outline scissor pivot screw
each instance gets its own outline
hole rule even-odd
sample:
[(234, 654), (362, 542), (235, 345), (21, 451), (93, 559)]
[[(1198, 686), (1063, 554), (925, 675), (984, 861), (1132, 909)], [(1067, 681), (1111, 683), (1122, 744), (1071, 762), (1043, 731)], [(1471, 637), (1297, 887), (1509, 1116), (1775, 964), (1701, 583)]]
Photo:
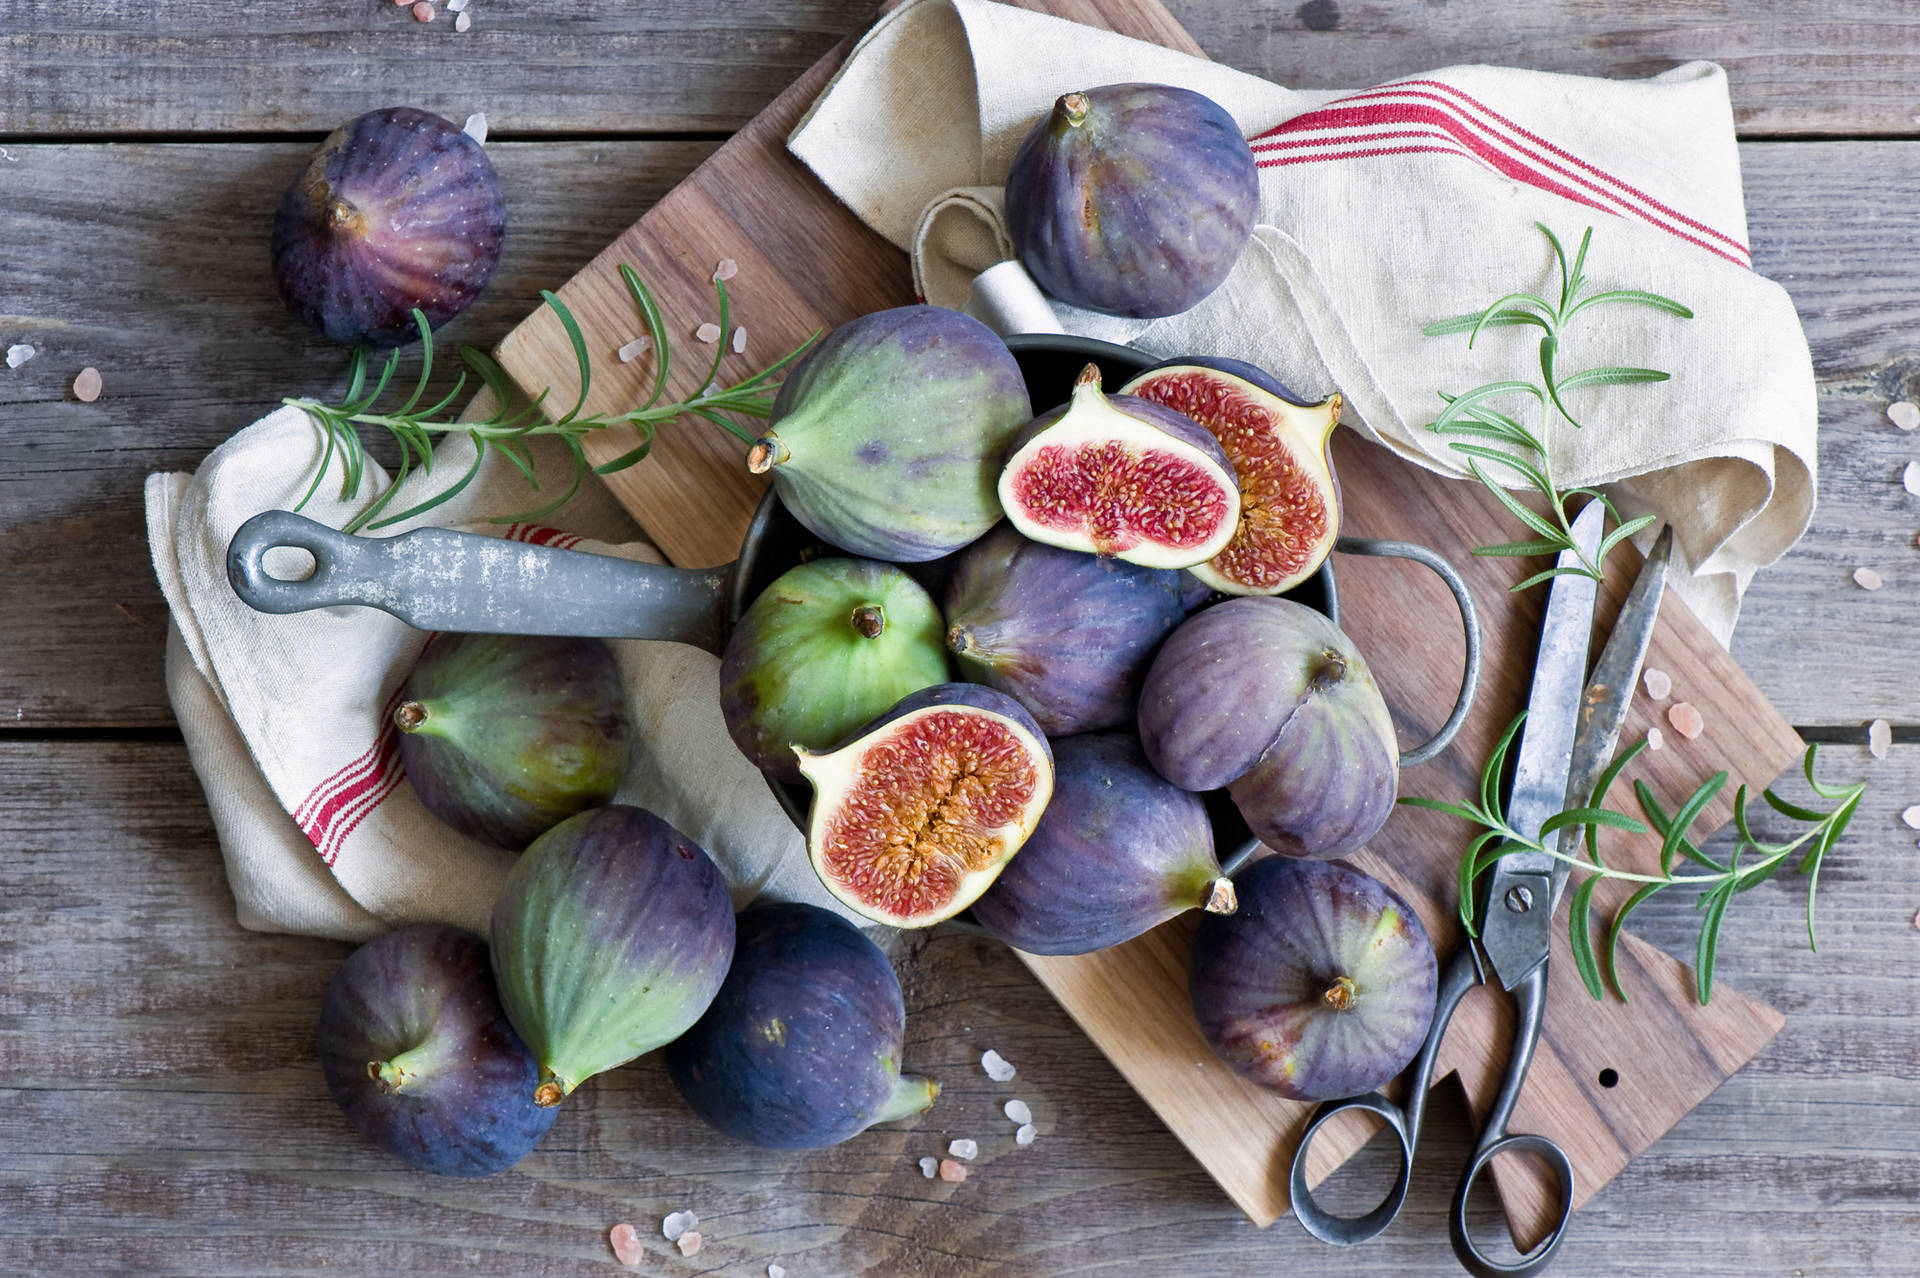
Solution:
[(1524, 886), (1516, 885), (1510, 889), (1505, 898), (1506, 904), (1511, 911), (1517, 913), (1526, 913), (1532, 906), (1532, 895), (1529, 889)]

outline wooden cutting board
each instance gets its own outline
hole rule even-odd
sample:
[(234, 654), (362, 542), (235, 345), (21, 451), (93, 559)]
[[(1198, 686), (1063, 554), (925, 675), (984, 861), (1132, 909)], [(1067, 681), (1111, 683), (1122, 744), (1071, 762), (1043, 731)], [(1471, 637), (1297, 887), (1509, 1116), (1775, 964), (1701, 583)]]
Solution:
[[(613, 352), (643, 330), (616, 271), (628, 262), (655, 288), (678, 348), (671, 394), (693, 394), (711, 353), (691, 336), (715, 311), (710, 278), (721, 258), (735, 260), (734, 318), (749, 334), (746, 354), (724, 357), (722, 383), (755, 371), (820, 328), (913, 299), (904, 255), (864, 227), (784, 149), (785, 137), (843, 59), (851, 41), (823, 59), (559, 292), (582, 326), (594, 364), (588, 409), (618, 412), (644, 398), (651, 361), (618, 362)], [(1709, 1007), (1696, 1005), (1688, 968), (1628, 935), (1620, 967), (1631, 1002), (1592, 1002), (1575, 976), (1559, 931), (1541, 1046), (1512, 1128), (1549, 1134), (1571, 1155), (1580, 1205), (1763, 1046), (1784, 1025), (1781, 1015), (1721, 983)], [(1177, 922), (1121, 947), (1082, 958), (1021, 957), (1243, 1210), (1262, 1226), (1286, 1213), (1286, 1172), (1308, 1108), (1254, 1088), (1220, 1065), (1199, 1036), (1186, 1001), (1185, 955), (1191, 925)], [(1453, 748), (1402, 777), (1403, 794), (1469, 796), (1494, 739), (1524, 705), (1545, 593), (1507, 591), (1532, 564), (1469, 557), (1468, 547), (1511, 538), (1510, 518), (1475, 485), (1438, 479), (1343, 431), (1335, 450), (1349, 533), (1421, 541), (1451, 557), (1467, 576), (1482, 617), (1486, 659), (1478, 705)], [(1682, 605), (1667, 599), (1649, 658), (1705, 716), (1705, 733), (1642, 756), (1614, 793), (1614, 804), (1633, 812), (1630, 778), (1641, 776), (1671, 805), (1719, 768), (1759, 789), (1800, 755), (1799, 739)], [(1343, 620), (1383, 682), (1405, 743), (1421, 740), (1446, 717), (1465, 651), (1448, 595), (1426, 571), (1403, 561), (1338, 560)], [(702, 568), (732, 560), (764, 483), (746, 472), (741, 445), (717, 429), (697, 423), (668, 427), (645, 462), (605, 480), (672, 562)], [(1440, 814), (1400, 808), (1357, 863), (1414, 902), (1444, 956), (1456, 943), (1454, 868), (1469, 831)], [(1437, 1075), (1457, 1074), (1477, 1117), (1489, 1106), (1504, 1063), (1512, 1010), (1505, 998), (1479, 990), (1461, 1005)], [(550, 404), (571, 405), (579, 386), (574, 361), (562, 327), (544, 308), (511, 332), (496, 352), (503, 367), (529, 393), (551, 386)], [(1200, 52), (1157, 0), (1027, 0), (1027, 5), (1196, 54)], [(1525, 1247), (1541, 1236), (1552, 1187), (1533, 1166), (1500, 1162), (1495, 1177), (1517, 1240)], [(1359, 1121), (1324, 1133), (1314, 1152), (1318, 1181), (1367, 1139)], [(1639, 869), (1657, 864), (1656, 843), (1615, 838), (1609, 860)], [(1598, 622), (1608, 626), (1634, 566), (1619, 552)], [(1663, 709), (1639, 697), (1622, 740), (1639, 739)], [(631, 436), (588, 439), (595, 462), (629, 450)], [(1723, 798), (1700, 824), (1701, 837), (1731, 815)]]

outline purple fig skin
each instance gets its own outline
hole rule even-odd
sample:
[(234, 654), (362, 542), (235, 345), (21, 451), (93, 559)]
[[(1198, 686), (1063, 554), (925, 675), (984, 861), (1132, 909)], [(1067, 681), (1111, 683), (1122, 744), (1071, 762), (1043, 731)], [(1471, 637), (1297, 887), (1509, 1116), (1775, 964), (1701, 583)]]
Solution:
[(491, 917), (492, 959), (502, 1004), (539, 1065), (539, 1083), (529, 1094), (543, 1108), (556, 1105), (584, 1081), (676, 1039), (707, 1009), (725, 977), (734, 944), (734, 917), (724, 876), (704, 850), (657, 815), (637, 807), (611, 804), (570, 818), (536, 840), (511, 870)]
[(1435, 1005), (1438, 971), (1433, 947), (1416, 913), (1391, 888), (1344, 864), (1266, 857), (1236, 875), (1240, 906), (1233, 915), (1202, 918), (1190, 956), (1189, 993), (1199, 1028), (1216, 1053), (1239, 1074), (1294, 1100), (1321, 1101), (1357, 1095), (1378, 1089), (1407, 1067), (1427, 1037)]
[(1001, 516), (995, 485), (1010, 440), (1033, 414), (1020, 366), (1002, 341), (978, 319), (946, 308), (918, 305), (864, 315), (834, 329), (811, 350), (783, 381), (765, 432), (747, 456), (750, 470), (770, 474), (786, 508), (817, 537), (858, 556), (901, 563), (934, 560), (980, 538)]
[(1152, 569), (1034, 542), (1004, 524), (959, 554), (946, 596), (947, 644), (961, 678), (1010, 694), (1027, 709), (1048, 737), (1119, 727), (1133, 719), (1142, 681), (1155, 648), (1185, 616), (1188, 577), (1176, 571)]
[(317, 1029), (320, 1060), (329, 1090), (354, 1128), (373, 1143), (418, 1169), (465, 1178), (493, 1174), (519, 1161), (536, 1146), (555, 1120), (555, 1112), (532, 1103), (537, 1064), (502, 1010), (489, 967), (486, 943), (477, 936), (442, 925), (415, 925), (384, 935), (353, 952), (335, 973), (326, 991)]
[(515, 852), (565, 818), (611, 799), (630, 756), (623, 687), (612, 650), (600, 639), (438, 633), (428, 642), (403, 686), (394, 716), (403, 771), (424, 806), (453, 829)]
[(366, 113), (331, 134), (284, 193), (275, 216), (271, 246), (273, 271), (282, 299), (295, 316), (336, 342), (391, 347), (416, 341), (419, 334), (410, 312), (418, 307), (435, 329), (469, 305), (487, 285), (499, 260), (505, 232), (505, 207), (497, 177), (481, 145), (448, 120), (415, 108), (395, 107)]
[(1250, 147), (1232, 116), (1210, 99), (1186, 89), (1154, 84), (1119, 84), (1064, 95), (1030, 131), (1012, 161), (1006, 185), (1006, 219), (1019, 258), (1042, 289), (1069, 304), (1113, 315), (1157, 318), (1189, 310), (1225, 281), (1250, 235), (1258, 200), (1258, 170)]
[(900, 1073), (905, 1016), (901, 987), (885, 954), (856, 928), (831, 912), (804, 904), (761, 903), (740, 913), (734, 957), (719, 995), (694, 1027), (665, 1049), (665, 1063), (676, 1088), (698, 1116), (719, 1131), (751, 1145), (774, 1149), (815, 1149), (841, 1143), (877, 1123), (895, 1121), (926, 1110), (940, 1091), (930, 1079)]
[(1206, 808), (1198, 796), (1171, 785), (1153, 771), (1131, 733), (1092, 733), (1056, 741), (1054, 794), (1033, 835), (972, 908), (974, 920), (997, 938), (1025, 953), (1076, 956), (1118, 945), (1192, 908), (1231, 913), (1235, 899), (1232, 884), (1221, 875)]
[(1149, 670), (1141, 696), (1138, 727), (1145, 754), (1162, 776), (1186, 790), (1203, 791), (1225, 787), (1256, 837), (1288, 856), (1324, 858), (1342, 855), (1363, 846), (1389, 817), (1397, 791), (1399, 753), (1390, 714), (1358, 648), (1322, 614), (1286, 598), (1236, 597), (1194, 615), (1167, 639)]

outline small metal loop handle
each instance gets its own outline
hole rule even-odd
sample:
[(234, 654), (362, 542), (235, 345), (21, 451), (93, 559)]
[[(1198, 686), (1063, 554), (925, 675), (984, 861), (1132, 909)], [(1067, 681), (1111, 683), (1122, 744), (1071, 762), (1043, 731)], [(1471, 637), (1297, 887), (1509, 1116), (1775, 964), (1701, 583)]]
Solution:
[(1414, 543), (1340, 535), (1335, 544), (1335, 552), (1365, 556), (1403, 558), (1419, 563), (1437, 574), (1453, 596), (1461, 616), (1466, 648), (1462, 681), (1449, 718), (1427, 741), (1400, 754), (1400, 765), (1407, 768), (1429, 761), (1449, 745), (1463, 725), (1475, 699), (1481, 668), (1481, 635), (1477, 611), (1465, 581), (1447, 560), (1427, 547)]
[[(1319, 1105), (1301, 1135), (1291, 1167), (1289, 1189), (1292, 1213), (1310, 1235), (1335, 1246), (1361, 1243), (1379, 1234), (1393, 1221), (1402, 1207), (1410, 1185), (1415, 1141), (1402, 1109), (1377, 1091)], [(1356, 1110), (1377, 1114), (1397, 1137), (1400, 1162), (1395, 1182), (1379, 1205), (1359, 1217), (1342, 1217), (1328, 1212), (1316, 1202), (1307, 1179), (1307, 1152), (1324, 1124), (1341, 1114)]]
[[(1455, 1256), (1466, 1270), (1477, 1278), (1505, 1278), (1535, 1274), (1545, 1268), (1559, 1247), (1571, 1216), (1574, 1171), (1567, 1154), (1550, 1138), (1532, 1133), (1518, 1133), (1483, 1142), (1475, 1151), (1456, 1188), (1449, 1216), (1449, 1232)], [(1552, 1167), (1559, 1185), (1558, 1217), (1550, 1235), (1534, 1251), (1514, 1262), (1500, 1262), (1484, 1255), (1471, 1238), (1466, 1219), (1467, 1201), (1473, 1182), (1500, 1154), (1510, 1152), (1528, 1152), (1538, 1155)]]
[[(250, 518), (235, 535), (227, 551), (227, 573), (235, 592), (255, 610), (276, 614), (287, 614), (359, 601), (340, 586), (345, 573), (366, 567), (366, 550), (373, 544), (288, 511), (270, 510)], [(312, 573), (301, 579), (280, 579), (268, 573), (264, 559), (270, 550), (281, 547), (303, 550), (312, 555), (316, 564)]]

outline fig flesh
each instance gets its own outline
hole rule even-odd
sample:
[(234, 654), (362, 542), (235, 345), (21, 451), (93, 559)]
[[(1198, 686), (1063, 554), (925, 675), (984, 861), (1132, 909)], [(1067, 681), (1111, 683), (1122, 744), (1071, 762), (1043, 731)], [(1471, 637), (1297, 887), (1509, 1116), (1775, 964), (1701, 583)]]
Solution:
[(1430, 1028), (1437, 990), (1437, 961), (1427, 933), (1413, 909), (1386, 885), (1342, 863), (1267, 857), (1243, 869), (1236, 878), (1241, 908), (1231, 916), (1202, 918), (1190, 953), (1189, 990), (1196, 1020), (1213, 1050), (1238, 1073), (1289, 1098), (1306, 1101), (1330, 1100), (1376, 1090), (1402, 1071), (1417, 1054)]
[(730, 735), (749, 760), (778, 779), (799, 783), (801, 777), (793, 751), (795, 744), (816, 750), (828, 748), (908, 694), (948, 679), (942, 619), (929, 594), (901, 569), (878, 561), (837, 557), (814, 560), (783, 573), (743, 613), (724, 650), (720, 674), (721, 706)]
[(635, 806), (611, 805), (576, 814), (534, 841), (512, 870), (492, 913), (492, 957), (502, 1003), (540, 1068), (531, 1096), (540, 1107), (555, 1106), (587, 1079), (670, 1042), (695, 1022), (711, 1002), (725, 975), (734, 942), (734, 918), (724, 877), (706, 852), (657, 815)]
[(1016, 441), (999, 481), (999, 498), (1011, 522), (1028, 538), (1068, 549), (1091, 552), (1154, 568), (1187, 568), (1210, 559), (1227, 545), (1238, 524), (1240, 497), (1232, 466), (1213, 435), (1176, 411), (1131, 396), (1102, 394), (1098, 366), (1089, 363), (1075, 382), (1070, 403), (1035, 419)]
[(1017, 254), (1035, 281), (1057, 299), (1114, 316), (1159, 317), (1187, 311), (1223, 283), (1249, 239), (1259, 198), (1255, 156), (1232, 116), (1211, 100), (1190, 90), (1158, 84), (1117, 84), (1063, 95), (1028, 134), (1012, 160), (1006, 184), (1006, 220)]
[(1153, 771), (1130, 733), (1092, 733), (1056, 741), (1054, 795), (1029, 840), (972, 908), (974, 920), (1012, 947), (1038, 955), (1078, 955), (1120, 944), (1192, 908), (1227, 914), (1235, 909), (1235, 887), (1220, 871), (1206, 807), (1198, 796), (1170, 784)]
[(452, 827), (489, 843), (516, 851), (563, 819), (610, 800), (626, 768), (629, 750), (623, 688), (611, 648), (598, 639), (439, 633), (431, 639), (410, 672), (393, 715), (403, 770), (424, 806)]
[(835, 749), (821, 754), (797, 747), (801, 770), (814, 789), (807, 839), (812, 865), (829, 892), (865, 918), (902, 928), (926, 927), (952, 916), (975, 901), (1031, 834), (1052, 794), (1053, 768), (1051, 748), (1029, 713), (1005, 693), (971, 684), (949, 682), (911, 694)]
[(748, 1144), (771, 1149), (815, 1149), (841, 1143), (877, 1123), (896, 1121), (927, 1110), (939, 1093), (937, 1082), (900, 1072), (905, 1016), (901, 987), (886, 956), (854, 926), (828, 911), (804, 904), (762, 903), (740, 913), (734, 957), (718, 996), (694, 1027), (665, 1050), (665, 1063), (676, 1087), (695, 1113), (716, 1129)]
[(770, 475), (782, 501), (799, 522), (822, 539), (856, 555), (900, 563), (935, 559), (979, 538), (1001, 517), (993, 486), (1010, 441), (1032, 415), (1024, 379), (1012, 354), (993, 332), (970, 315), (921, 304), (868, 314), (835, 328), (786, 376), (772, 409), (768, 428), (748, 453), (749, 469)]
[(512, 1166), (534, 1148), (554, 1122), (555, 1112), (532, 1103), (538, 1073), (534, 1058), (510, 1024), (498, 998), (484, 940), (455, 928), (418, 924), (391, 932), (357, 949), (335, 972), (324, 997), (317, 1032), (320, 1060), (329, 1091), (354, 1127), (370, 1141), (416, 1168), (449, 1176), (483, 1176)]
[(959, 554), (946, 596), (947, 644), (961, 678), (1005, 691), (1023, 705), (1050, 738), (1116, 727), (1132, 721), (1143, 677), (1155, 647), (1185, 616), (1188, 576), (1034, 543), (1005, 523)]
[(487, 285), (499, 260), (505, 229), (505, 207), (495, 172), (481, 145), (448, 120), (416, 108), (394, 107), (363, 114), (328, 136), (282, 197), (275, 216), (271, 247), (273, 271), (282, 299), (298, 318), (336, 342), (394, 347), (419, 338), (410, 312), (418, 307), (435, 329), (469, 305)]
[(1274, 850), (1296, 857), (1331, 858), (1364, 846), (1390, 815), (1397, 790), (1399, 756), (1392, 719), (1366, 662), (1350, 639), (1322, 614), (1289, 599), (1255, 596), (1229, 599), (1186, 620), (1163, 644), (1146, 676), (1137, 723), (1145, 754), (1162, 777), (1187, 790), (1204, 791), (1225, 787), (1255, 836)]
[(1316, 404), (1304, 404), (1256, 367), (1227, 359), (1186, 357), (1152, 369), (1129, 382), (1123, 392), (1172, 408), (1205, 427), (1217, 438), (1234, 468), (1241, 497), (1238, 529), (1219, 555), (1189, 570), (1213, 589), (1230, 594), (1280, 594), (1296, 586), (1316, 572), (1333, 547), (1339, 532), (1340, 500), (1328, 447), (1343, 404), (1337, 393)]

